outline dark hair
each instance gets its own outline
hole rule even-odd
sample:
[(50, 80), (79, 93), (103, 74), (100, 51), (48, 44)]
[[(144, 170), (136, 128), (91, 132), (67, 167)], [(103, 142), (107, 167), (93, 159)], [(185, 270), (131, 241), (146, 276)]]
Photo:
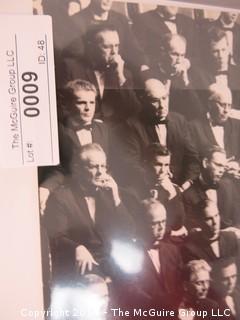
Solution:
[(85, 47), (92, 46), (90, 45), (95, 45), (96, 41), (96, 35), (102, 32), (109, 31), (118, 32), (118, 30), (112, 24), (106, 23), (102, 23), (98, 25), (95, 25), (89, 28), (89, 29), (86, 33), (83, 39), (84, 41)]
[(171, 153), (166, 146), (164, 146), (159, 143), (151, 143), (145, 150), (145, 162), (152, 162), (156, 156), (171, 156)]
[(230, 258), (226, 258), (218, 259), (214, 264), (212, 272), (213, 278), (218, 279), (216, 278), (220, 278), (221, 271), (225, 268), (226, 268), (233, 264), (237, 266), (236, 259), (235, 257), (228, 257)]
[(206, 150), (203, 150), (202, 157), (202, 159), (207, 158), (205, 159), (211, 160), (214, 153), (219, 152), (217, 153), (221, 153), (225, 155), (226, 155), (226, 153), (224, 149), (217, 145), (212, 145), (214, 146), (209, 146), (204, 149)]

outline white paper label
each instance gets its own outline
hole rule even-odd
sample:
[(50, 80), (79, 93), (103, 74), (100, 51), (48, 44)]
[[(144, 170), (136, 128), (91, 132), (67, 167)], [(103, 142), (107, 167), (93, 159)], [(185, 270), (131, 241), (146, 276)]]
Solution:
[(0, 167), (6, 167), (53, 165), (59, 163), (56, 102), (53, 47), (52, 34), (52, 27), (51, 16), (0, 15), (0, 36), (1, 40), (0, 53), (0, 99), (1, 103), (0, 110)]

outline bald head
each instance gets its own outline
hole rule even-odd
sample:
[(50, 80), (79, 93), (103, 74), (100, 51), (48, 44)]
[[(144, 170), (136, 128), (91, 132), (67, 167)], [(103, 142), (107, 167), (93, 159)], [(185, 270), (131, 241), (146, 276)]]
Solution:
[(151, 78), (152, 79), (147, 79), (145, 82), (145, 101), (148, 114), (152, 116), (160, 119), (164, 119), (167, 117), (169, 109), (169, 92), (160, 80)]
[(143, 201), (143, 207), (144, 215), (146, 223), (146, 226), (149, 231), (150, 237), (151, 235), (151, 240), (152, 242), (156, 242), (163, 239), (166, 229), (166, 218), (167, 216), (165, 207), (157, 200), (151, 198)]

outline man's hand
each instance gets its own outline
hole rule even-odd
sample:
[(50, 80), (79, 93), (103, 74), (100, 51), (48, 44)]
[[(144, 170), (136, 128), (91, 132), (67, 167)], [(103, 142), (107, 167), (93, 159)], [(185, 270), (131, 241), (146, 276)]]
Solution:
[(98, 265), (98, 264), (95, 260), (92, 255), (85, 246), (81, 245), (75, 249), (75, 258), (77, 270), (79, 271), (81, 275), (85, 274), (86, 271), (92, 271), (93, 265), (93, 264)]
[(170, 200), (175, 197), (177, 193), (176, 190), (176, 189), (172, 182), (169, 178), (170, 177), (167, 177), (162, 180), (158, 182), (158, 186), (162, 187), (163, 189), (169, 193), (169, 195), (168, 199)]
[(186, 57), (180, 65), (180, 63), (175, 65), (175, 75), (179, 77), (180, 77), (186, 87), (187, 85), (188, 87), (189, 83), (188, 71), (191, 65), (190, 61), (189, 61)]
[(109, 68), (111, 68), (116, 75), (120, 86), (122, 86), (126, 81), (126, 79), (124, 75), (124, 67), (125, 63), (121, 56), (118, 54), (114, 54), (116, 55), (112, 55), (109, 61)]
[(96, 184), (95, 184), (97, 188), (101, 189), (105, 189), (105, 190), (110, 192), (112, 196), (115, 207), (119, 206), (120, 202), (121, 204), (121, 200), (120, 198), (117, 184), (113, 178), (109, 175), (107, 174)]
[(43, 215), (45, 210), (47, 201), (50, 194), (50, 191), (46, 188), (40, 187), (39, 190), (39, 201), (40, 211), (41, 215)]

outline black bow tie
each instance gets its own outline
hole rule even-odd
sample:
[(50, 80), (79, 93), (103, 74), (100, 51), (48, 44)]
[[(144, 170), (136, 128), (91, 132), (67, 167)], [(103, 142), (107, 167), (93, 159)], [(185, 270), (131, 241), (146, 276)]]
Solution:
[(88, 125), (81, 124), (77, 124), (79, 125), (74, 126), (74, 128), (77, 132), (78, 131), (83, 129), (91, 131), (92, 129), (92, 124), (86, 124)]
[(211, 189), (216, 190), (219, 188), (219, 184), (218, 183), (214, 183), (212, 184), (208, 184), (203, 186), (204, 191), (211, 190)]
[(176, 23), (176, 18), (175, 17), (173, 18), (164, 18), (165, 23), (166, 22), (169, 22)]
[(226, 70), (222, 71), (218, 71), (216, 72), (216, 76), (221, 75), (228, 75), (228, 71)]
[(158, 118), (157, 118), (155, 119), (154, 120), (154, 124), (157, 125), (162, 124), (167, 125), (168, 121), (169, 120), (165, 119), (162, 120)]
[(225, 31), (233, 31), (233, 27), (222, 26), (221, 29)]
[(212, 127), (218, 127), (216, 126), (223, 127), (224, 127), (224, 123), (217, 123), (214, 121), (212, 122), (211, 123)]

